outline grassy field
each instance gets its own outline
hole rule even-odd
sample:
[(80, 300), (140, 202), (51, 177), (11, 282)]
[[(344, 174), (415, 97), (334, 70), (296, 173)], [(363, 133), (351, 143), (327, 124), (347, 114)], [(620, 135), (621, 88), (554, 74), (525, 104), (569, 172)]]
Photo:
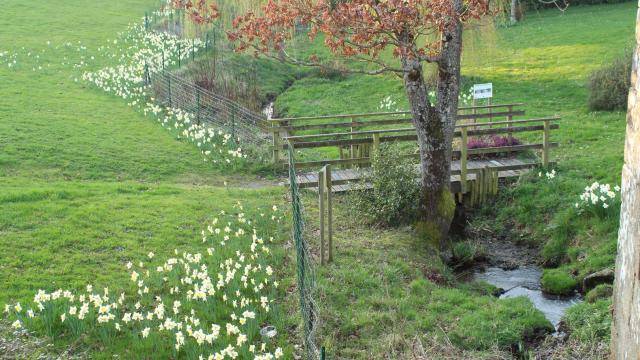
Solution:
[[(157, 1), (99, 2), (81, 0), (32, 3), (11, 0), (4, 3), (0, 23), (4, 30), (0, 36), (0, 50), (19, 55), (10, 68), (5, 62), (0, 68), (0, 213), (0, 245), (5, 249), (0, 256), (0, 303), (29, 302), (38, 289), (54, 290), (58, 288), (82, 289), (88, 283), (100, 288), (107, 285), (114, 290), (125, 287), (130, 278), (124, 264), (143, 260), (148, 252), (154, 252), (160, 258), (167, 258), (177, 249), (188, 251), (201, 247), (201, 231), (219, 211), (238, 212), (233, 208), (240, 200), (247, 208), (247, 216), (257, 215), (258, 207), (267, 208), (284, 202), (282, 189), (257, 182), (255, 176), (224, 175), (203, 160), (196, 146), (180, 140), (150, 119), (128, 107), (124, 101), (76, 80), (84, 71), (73, 67), (80, 58), (77, 48), (87, 47), (87, 59), (99, 47), (109, 43), (131, 23), (140, 19), (145, 12), (157, 5)], [(112, 351), (126, 353), (127, 346), (122, 344)], [(284, 253), (278, 248), (274, 255), (281, 259)], [(238, 186), (249, 182), (255, 190)], [(93, 62), (97, 68), (108, 64)]]
[[(271, 186), (249, 189), (246, 184), (256, 185), (255, 175), (226, 175), (204, 163), (197, 149), (130, 108), (122, 101), (78, 81), (81, 71), (64, 61), (78, 56), (66, 48), (55, 48), (68, 42), (93, 49), (105, 44), (157, 3), (151, 0), (99, 3), (83, 0), (53, 1), (36, 5), (16, 0), (7, 0), (0, 15), (0, 51), (38, 54), (45, 69), (31, 69), (34, 59), (18, 58), (14, 66), (0, 65), (0, 246), (7, 250), (0, 253), (0, 303), (29, 300), (38, 288), (81, 287), (88, 283), (122, 287), (127, 279), (126, 262), (143, 258), (150, 250), (165, 258), (177, 247), (185, 250), (195, 246), (205, 222), (221, 210), (231, 211), (238, 200), (250, 208), (286, 203), (283, 190)], [(565, 271), (583, 274), (611, 265), (615, 252), (616, 216), (598, 218), (571, 210), (580, 192), (594, 180), (618, 183), (624, 126), (623, 113), (590, 113), (586, 107), (586, 79), (592, 70), (623, 52), (633, 35), (634, 4), (571, 8), (563, 17), (553, 10), (529, 14), (524, 22), (514, 27), (496, 29), (482, 39), (488, 43), (471, 46), (463, 70), (466, 82), (493, 81), (497, 102), (526, 102), (528, 116), (559, 114), (563, 117), (561, 130), (553, 134), (562, 147), (555, 152), (559, 175), (555, 181), (544, 181), (534, 175), (507, 189), (492, 207), (480, 210), (473, 226), (488, 226), (499, 234), (514, 226), (527, 242), (546, 246), (548, 255), (561, 256)], [(462, 284), (408, 229), (378, 230), (351, 221), (346, 207), (337, 205), (336, 263), (318, 269), (318, 299), (322, 320), (320, 341), (336, 359), (400, 358), (409, 355), (417, 341), (434, 348), (441, 357), (478, 358), (512, 350), (519, 352), (534, 332), (550, 326), (531, 304), (521, 299), (500, 301), (491, 296), (491, 288), (478, 283)], [(391, 94), (401, 107), (406, 107), (401, 81), (389, 76), (369, 77), (359, 76), (331, 77), (296, 71), (284, 80), (266, 76), (268, 92), (284, 89), (289, 82), (298, 79), (276, 100), (277, 113), (297, 116), (376, 111), (381, 100)], [(305, 197), (309, 239), (315, 243), (317, 211), (314, 196)], [(276, 256), (282, 258), (286, 289), (291, 282), (287, 239), (283, 238)], [(301, 333), (294, 314), (283, 320), (293, 340)], [(588, 329), (590, 308), (581, 310), (573, 321)], [(287, 296), (288, 313), (297, 313), (297, 298)], [(269, 71), (269, 64), (262, 63), (260, 70)], [(585, 330), (584, 341), (594, 335)], [(607, 306), (598, 304), (599, 314)]]

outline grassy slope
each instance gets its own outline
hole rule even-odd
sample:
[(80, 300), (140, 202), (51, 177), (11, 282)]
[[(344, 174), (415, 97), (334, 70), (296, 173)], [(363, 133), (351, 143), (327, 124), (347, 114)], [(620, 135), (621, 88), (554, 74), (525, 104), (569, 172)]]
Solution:
[[(526, 20), (514, 27), (498, 28), (479, 43), (467, 43), (463, 72), (466, 79), (475, 82), (494, 82), (495, 103), (526, 102), (527, 117), (544, 116), (558, 114), (562, 116), (561, 129), (553, 133), (552, 140), (559, 142), (561, 146), (553, 155), (558, 163), (559, 176), (554, 182), (528, 181), (503, 193), (498, 205), (486, 210), (491, 218), (497, 216), (499, 220), (491, 225), (499, 228), (509, 222), (515, 222), (522, 231), (532, 233), (531, 241), (544, 244), (549, 238), (560, 244), (554, 252), (563, 255), (570, 240), (597, 258), (593, 266), (579, 265), (583, 273), (594, 268), (611, 265), (615, 252), (616, 215), (594, 220), (570, 210), (585, 186), (597, 181), (614, 184), (619, 182), (625, 124), (623, 112), (590, 112), (586, 106), (588, 76), (591, 72), (615, 57), (621, 56), (632, 42), (634, 25), (634, 3), (611, 5), (572, 7), (563, 15), (555, 10), (528, 13)], [(294, 116), (376, 111), (381, 99), (388, 95), (394, 96), (401, 108), (406, 106), (401, 82), (391, 76), (372, 77), (353, 75), (337, 81), (319, 78), (306, 78), (297, 82), (277, 100), (276, 110)]]
[[(595, 69), (622, 54), (633, 38), (635, 7), (633, 3), (615, 5), (572, 7), (563, 16), (554, 10), (528, 14), (526, 20), (515, 27), (496, 29), (494, 43), (468, 45), (463, 75), (474, 82), (494, 82), (495, 102), (525, 102), (529, 117), (557, 114), (562, 115), (561, 129), (553, 133), (553, 141), (560, 141), (561, 147), (552, 154), (558, 162), (559, 177), (552, 181), (537, 179), (537, 173), (503, 191), (497, 203), (482, 210), (473, 225), (501, 232), (509, 224), (515, 224), (526, 242), (546, 246), (545, 256), (561, 254), (569, 263), (563, 267), (581, 277), (590, 272), (614, 265), (617, 217), (614, 209), (609, 217), (600, 218), (578, 213), (572, 208), (584, 188), (594, 181), (619, 183), (625, 125), (623, 113), (590, 112), (586, 105), (588, 76)], [(353, 343), (368, 343), (368, 349), (403, 349), (407, 344), (406, 338), (425, 329), (396, 311), (403, 308), (395, 299), (400, 294), (411, 293), (411, 284), (422, 276), (401, 276), (374, 286), (364, 277), (347, 269), (362, 267), (362, 252), (366, 252), (370, 263), (368, 273), (386, 280), (388, 271), (403, 273), (402, 266), (387, 261), (398, 256), (391, 243), (398, 242), (400, 247), (411, 246), (405, 233), (372, 233), (347, 225), (339, 231), (348, 255), (340, 254), (337, 266), (321, 271), (322, 276), (332, 279), (322, 284), (331, 288), (326, 293), (325, 312), (338, 318), (335, 325), (331, 320), (336, 349), (347, 357), (368, 356), (359, 351), (359, 345), (342, 346), (348, 338)], [(401, 81), (390, 76), (371, 77), (354, 75), (338, 80), (310, 77), (298, 81), (276, 101), (276, 109), (279, 113), (294, 116), (366, 112), (376, 111), (381, 99), (391, 94), (401, 107), (406, 106)], [(589, 328), (604, 314), (594, 309), (583, 313), (594, 313), (594, 320), (581, 319), (585, 333), (594, 334)], [(350, 318), (340, 312), (347, 306), (374, 309), (364, 317), (354, 310)], [(419, 313), (418, 319), (428, 319), (433, 310), (415, 304), (409, 311)], [(367, 250), (374, 247), (385, 252), (384, 256)], [(399, 345), (392, 337), (400, 334), (403, 339)], [(472, 333), (478, 329), (471, 325), (468, 332)], [(344, 288), (343, 281), (353, 285)], [(372, 322), (383, 326), (366, 325)], [(342, 292), (346, 299), (336, 295)], [(388, 307), (388, 301), (397, 303)]]
[(194, 146), (179, 141), (157, 124), (130, 109), (123, 101), (106, 95), (98, 90), (73, 81), (81, 72), (63, 64), (59, 51), (52, 48), (63, 43), (80, 41), (91, 51), (103, 45), (156, 3), (148, 0), (121, 2), (98, 2), (83, 0), (41, 2), (34, 4), (10, 0), (4, 3), (0, 19), (0, 48), (12, 52), (22, 52), (21, 47), (40, 54), (42, 63), (52, 63), (51, 68), (33, 72), (27, 60), (19, 59), (15, 68), (0, 66), (0, 190), (0, 246), (5, 250), (0, 255), (1, 302), (29, 299), (38, 287), (79, 286), (86, 283), (117, 285), (127, 277), (122, 265), (152, 250), (161, 256), (197, 240), (204, 222), (221, 209), (229, 210), (237, 200), (247, 201), (247, 205), (267, 205), (280, 199), (281, 190), (269, 189), (259, 190), (226, 189), (220, 186), (225, 179), (233, 183), (244, 179), (226, 179), (205, 163)]

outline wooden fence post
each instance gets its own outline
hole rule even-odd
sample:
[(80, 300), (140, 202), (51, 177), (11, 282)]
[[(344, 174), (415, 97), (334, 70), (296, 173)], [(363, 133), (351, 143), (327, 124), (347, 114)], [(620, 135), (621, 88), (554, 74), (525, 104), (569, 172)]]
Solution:
[(328, 244), (328, 261), (331, 262), (333, 261), (333, 232), (332, 209), (332, 179), (331, 164), (326, 165), (324, 170), (325, 178), (326, 195), (327, 201), (326, 200), (327, 212), (327, 226), (328, 238), (327, 236)]
[(460, 168), (461, 176), (460, 174), (461, 188), (461, 193), (466, 193), (467, 189), (467, 172), (468, 150), (468, 137), (467, 128), (463, 127), (461, 130), (461, 149)]
[(320, 254), (321, 264), (324, 265), (325, 263), (324, 251), (325, 247), (325, 198), (324, 194), (325, 190), (325, 167), (319, 171), (318, 176), (318, 182), (319, 204), (320, 234)]
[[(355, 117), (351, 117), (351, 122), (350, 133), (352, 133), (352, 135), (350, 135), (350, 139), (353, 140), (354, 138), (354, 137), (353, 133), (355, 129), (354, 127), (356, 124)], [(356, 156), (355, 151), (355, 146), (352, 144), (351, 143), (350, 150), (350, 157), (352, 160)]]
[(549, 158), (550, 136), (550, 121), (545, 119), (544, 124), (543, 145), (543, 166), (546, 167), (549, 165)]

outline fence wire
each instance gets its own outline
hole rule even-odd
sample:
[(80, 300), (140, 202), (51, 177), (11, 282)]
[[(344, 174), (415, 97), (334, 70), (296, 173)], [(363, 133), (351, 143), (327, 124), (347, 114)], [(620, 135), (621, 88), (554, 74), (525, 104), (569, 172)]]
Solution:
[(268, 135), (260, 129), (259, 122), (265, 119), (264, 115), (258, 114), (231, 100), (203, 88), (170, 72), (166, 71), (155, 74), (151, 76), (156, 101), (170, 107), (182, 109), (193, 114), (198, 124), (206, 124), (232, 135), (233, 139), (238, 139), (243, 146), (251, 145), (258, 148), (266, 146), (269, 142)]
[(314, 300), (315, 284), (315, 274), (313, 268), (309, 251), (309, 247), (304, 238), (304, 210), (300, 197), (299, 188), (297, 183), (295, 167), (294, 150), (290, 145), (288, 150), (289, 172), (289, 179), (290, 183), (293, 224), (292, 233), (296, 247), (297, 265), (297, 283), (299, 296), (301, 315), (303, 320), (304, 334), (304, 343), (307, 359), (312, 360), (321, 359), (321, 354), (316, 343), (316, 332), (319, 320), (317, 306)]

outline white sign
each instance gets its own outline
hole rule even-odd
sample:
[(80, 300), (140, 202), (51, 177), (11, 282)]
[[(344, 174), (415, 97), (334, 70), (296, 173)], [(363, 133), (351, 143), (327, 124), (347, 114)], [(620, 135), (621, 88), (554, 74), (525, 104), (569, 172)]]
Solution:
[(492, 98), (493, 94), (493, 88), (492, 83), (487, 83), (489, 84), (475, 84), (473, 87), (473, 100)]

